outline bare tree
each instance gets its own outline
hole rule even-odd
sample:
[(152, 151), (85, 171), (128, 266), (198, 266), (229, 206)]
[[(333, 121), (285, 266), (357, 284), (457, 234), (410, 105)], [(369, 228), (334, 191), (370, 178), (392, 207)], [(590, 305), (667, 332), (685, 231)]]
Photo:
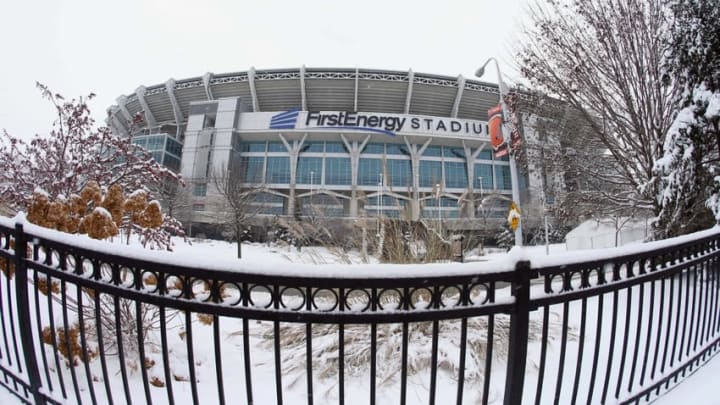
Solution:
[(245, 182), (242, 159), (233, 159), (232, 161), (213, 173), (212, 178), (212, 182), (220, 197), (220, 208), (217, 212), (222, 216), (221, 221), (228, 226), (237, 242), (237, 257), (241, 259), (242, 255), (241, 243), (250, 218), (256, 216), (260, 207), (255, 202), (256, 195), (263, 191), (261, 188), (253, 187)]
[[(671, 82), (663, 84), (662, 58), (666, 48), (664, 40), (667, 31), (665, 6), (663, 0), (590, 0), (586, 1), (548, 0), (536, 3), (531, 12), (531, 24), (526, 30), (527, 40), (518, 55), (521, 72), (541, 91), (560, 98), (586, 126), (579, 134), (589, 147), (579, 149), (580, 154), (586, 150), (599, 159), (592, 160), (577, 174), (582, 174), (583, 181), (596, 182), (599, 189), (608, 191), (597, 195), (605, 204), (633, 210), (650, 209), (656, 214), (660, 211), (656, 187), (651, 181), (656, 160), (663, 155), (664, 141), (676, 110), (679, 93), (677, 84)], [(590, 155), (577, 156), (578, 163)]]
[(162, 204), (164, 210), (169, 216), (177, 218), (184, 222), (189, 220), (192, 207), (192, 201), (190, 189), (187, 185), (178, 183), (162, 182), (160, 185), (152, 190), (154, 194), (158, 196), (158, 198)]
[(529, 161), (520, 167), (539, 172), (531, 174), (536, 175), (543, 190), (537, 194), (553, 198), (554, 203), (548, 207), (560, 226), (575, 226), (579, 218), (626, 217), (644, 211), (651, 216), (646, 203), (640, 202), (635, 197), (637, 190), (624, 179), (617, 161), (613, 159), (602, 141), (593, 131), (593, 123), (569, 104), (540, 92), (525, 92), (517, 104), (526, 118), (526, 127), (532, 128), (532, 138), (526, 130), (526, 139), (519, 159)]

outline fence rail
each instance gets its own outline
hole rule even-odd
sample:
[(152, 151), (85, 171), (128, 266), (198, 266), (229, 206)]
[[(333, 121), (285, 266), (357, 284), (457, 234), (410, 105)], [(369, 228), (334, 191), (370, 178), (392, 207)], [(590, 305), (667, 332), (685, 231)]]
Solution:
[(308, 403), (369, 404), (408, 403), (638, 403), (653, 399), (720, 351), (720, 232), (712, 230), (669, 241), (603, 251), (585, 259), (529, 258), (488, 270), (477, 264), (466, 264), (452, 274), (408, 274), (295, 276), (242, 271), (207, 269), (200, 261), (192, 267), (139, 259), (83, 240), (0, 217), (0, 384), (26, 403), (220, 403)]

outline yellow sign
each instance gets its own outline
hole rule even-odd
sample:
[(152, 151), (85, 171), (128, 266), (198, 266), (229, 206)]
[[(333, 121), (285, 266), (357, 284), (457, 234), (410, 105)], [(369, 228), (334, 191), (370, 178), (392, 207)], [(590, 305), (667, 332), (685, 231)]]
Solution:
[(508, 222), (512, 230), (515, 231), (520, 224), (521, 214), (520, 210), (518, 206), (515, 202), (511, 202), (511, 204), (508, 215)]

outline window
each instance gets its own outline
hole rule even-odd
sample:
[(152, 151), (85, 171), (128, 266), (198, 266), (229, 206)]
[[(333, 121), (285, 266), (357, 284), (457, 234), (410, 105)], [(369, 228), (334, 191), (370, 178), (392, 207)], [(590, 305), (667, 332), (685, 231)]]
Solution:
[(493, 153), (491, 148), (487, 147), (481, 151), (478, 156), (477, 159), (484, 160), (492, 160), (493, 156)]
[(325, 158), (325, 184), (330, 185), (351, 185), (351, 163), (349, 158)]
[(263, 181), (263, 177), (265, 161), (265, 157), (259, 157), (251, 156), (252, 157), (242, 156), (237, 159), (233, 169), (238, 171), (242, 177), (244, 182), (251, 183), (260, 183)]
[(133, 143), (144, 148), (146, 145), (146, 138), (144, 137), (136, 137), (133, 139)]
[(363, 153), (368, 154), (383, 154), (385, 150), (384, 146), (386, 145), (379, 143), (368, 143), (363, 151)]
[(447, 146), (443, 148), (443, 156), (447, 157), (460, 158), (465, 158), (465, 153), (463, 148), (459, 147), (447, 147)]
[(496, 186), (498, 189), (509, 190), (511, 189), (511, 180), (509, 166), (502, 166), (498, 165), (494, 167), (496, 180), (497, 181)]
[(165, 135), (160, 135), (156, 136), (149, 136), (147, 139), (147, 144), (146, 149), (150, 151), (160, 151), (164, 150), (165, 139)]
[(440, 146), (429, 146), (423, 151), (422, 155), (425, 156), (429, 156), (438, 157), (442, 156), (442, 147)]
[(204, 211), (205, 209), (205, 204), (193, 204), (192, 206), (192, 210), (195, 211)]
[(419, 167), (419, 187), (433, 187), (437, 184), (442, 183), (442, 163), (439, 161), (431, 161), (421, 160)]
[(285, 198), (281, 196), (268, 193), (259, 193), (253, 196), (253, 201), (249, 203), (254, 209), (258, 215), (283, 215), (285, 211)]
[(287, 152), (287, 148), (285, 146), (282, 142), (268, 142), (268, 152), (281, 152), (285, 153)]
[(410, 160), (387, 159), (387, 168), (389, 179), (385, 181), (385, 184), (407, 188), (412, 187), (411, 172), (411, 167)]
[(462, 162), (444, 162), (445, 174), (445, 188), (467, 188), (468, 183), (466, 165)]
[(493, 189), (493, 176), (492, 165), (476, 163), (474, 166), (474, 173), (475, 181), (473, 185), (476, 191), (480, 191), (482, 184), (482, 191), (488, 191)]
[(381, 159), (376, 159), (360, 158), (359, 163), (358, 177), (357, 184), (360, 185), (372, 185), (377, 186), (380, 181), (380, 176), (383, 172), (381, 163), (382, 163)]
[(322, 142), (306, 142), (303, 146), (301, 150), (301, 152), (310, 153), (322, 153), (324, 148), (324, 143)]
[(164, 154), (164, 160), (163, 164), (170, 169), (176, 172), (179, 172), (181, 163), (180, 159), (168, 154)]
[(400, 213), (406, 209), (407, 201), (402, 199), (398, 199), (387, 195), (383, 195), (381, 200), (378, 196), (369, 197), (366, 202), (365, 206), (367, 215), (373, 217), (377, 216), (379, 212), (383, 216), (395, 218), (400, 217)]
[(389, 155), (401, 155), (410, 156), (406, 146), (405, 145), (395, 144), (387, 144), (386, 147), (386, 153)]
[(240, 142), (238, 148), (239, 152), (265, 152), (266, 148), (266, 143), (264, 142)]
[(340, 142), (327, 142), (325, 145), (325, 149), (326, 153), (347, 153), (346, 149), (344, 144)]
[(318, 185), (322, 183), (322, 158), (318, 157), (300, 157), (298, 160), (296, 178), (296, 184), (311, 184)]
[(166, 152), (167, 152), (175, 156), (180, 157), (182, 156), (182, 144), (171, 138), (167, 138), (166, 149), (165, 147)]
[(216, 119), (216, 115), (214, 114), (206, 114), (204, 117), (203, 124), (203, 128), (213, 128), (215, 127)]
[(265, 178), (267, 183), (274, 184), (290, 184), (289, 157), (267, 157), (267, 163), (266, 174)]
[(155, 151), (151, 153), (154, 160), (159, 163), (162, 163), (163, 153), (162, 151)]
[(196, 196), (206, 196), (207, 190), (207, 183), (196, 183), (195, 185), (194, 183), (193, 195)]
[(422, 216), (431, 219), (440, 217), (441, 218), (459, 218), (459, 212), (458, 201), (454, 199), (446, 197), (441, 197), (439, 201), (435, 198), (431, 198), (423, 200), (423, 205)]

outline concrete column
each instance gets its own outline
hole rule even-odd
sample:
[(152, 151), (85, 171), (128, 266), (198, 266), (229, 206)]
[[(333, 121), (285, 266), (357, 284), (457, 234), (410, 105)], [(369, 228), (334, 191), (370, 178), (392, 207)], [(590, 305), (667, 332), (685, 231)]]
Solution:
[(290, 182), (288, 206), (288, 212), (285, 214), (291, 216), (295, 214), (296, 200), (296, 180), (297, 164), (299, 156), (299, 152), (307, 137), (307, 133), (305, 133), (302, 138), (303, 139), (297, 140), (289, 141), (281, 134), (278, 135), (288, 151), (289, 158), (290, 178)]

